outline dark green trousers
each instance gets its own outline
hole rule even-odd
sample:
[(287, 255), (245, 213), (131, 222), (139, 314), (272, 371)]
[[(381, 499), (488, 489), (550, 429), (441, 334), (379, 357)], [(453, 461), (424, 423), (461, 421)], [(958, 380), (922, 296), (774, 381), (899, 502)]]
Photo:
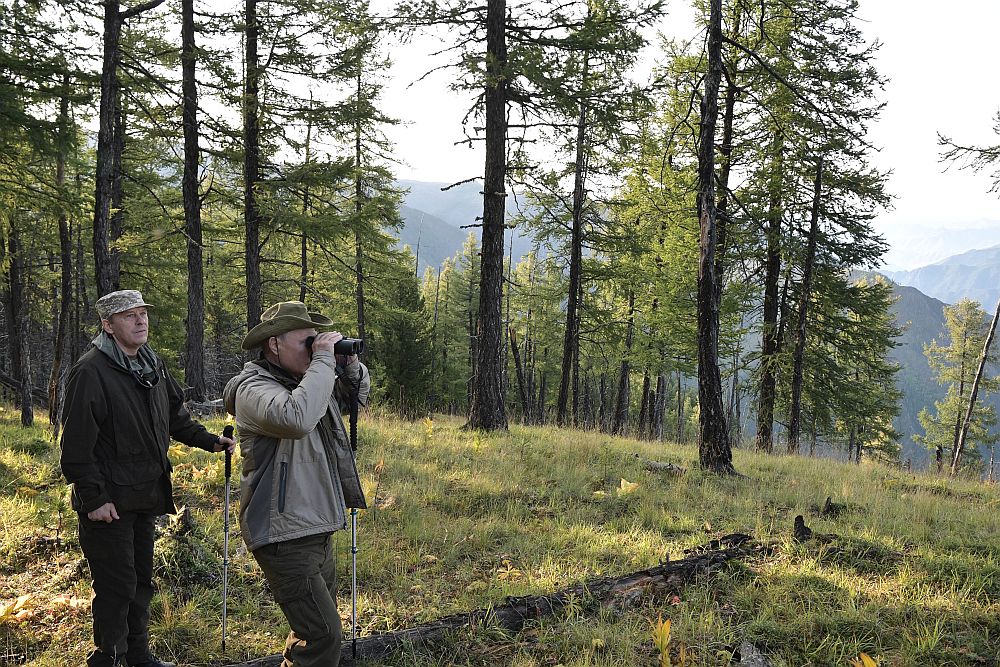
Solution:
[(153, 580), (154, 514), (120, 512), (120, 518), (109, 523), (92, 521), (84, 514), (79, 514), (79, 535), (81, 548), (90, 568), (95, 596), (92, 605), (94, 642), (96, 647), (86, 662), (91, 667), (109, 667), (127, 662), (132, 665), (150, 659), (149, 640), (149, 606), (154, 590)]
[(284, 651), (283, 667), (337, 667), (340, 661), (342, 638), (342, 628), (336, 601), (336, 562), (330, 534), (321, 534), (262, 546), (252, 552), (266, 577), (276, 601), (282, 610), (291, 628)]

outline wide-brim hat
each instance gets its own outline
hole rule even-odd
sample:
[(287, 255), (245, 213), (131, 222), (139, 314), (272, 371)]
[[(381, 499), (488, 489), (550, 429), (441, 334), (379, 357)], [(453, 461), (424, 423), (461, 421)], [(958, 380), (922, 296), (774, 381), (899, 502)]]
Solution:
[(261, 322), (249, 330), (241, 345), (243, 350), (250, 350), (258, 347), (271, 337), (280, 335), (295, 330), (313, 328), (319, 330), (328, 328), (334, 325), (333, 321), (319, 313), (309, 311), (304, 303), (297, 301), (287, 301), (270, 306), (261, 316)]

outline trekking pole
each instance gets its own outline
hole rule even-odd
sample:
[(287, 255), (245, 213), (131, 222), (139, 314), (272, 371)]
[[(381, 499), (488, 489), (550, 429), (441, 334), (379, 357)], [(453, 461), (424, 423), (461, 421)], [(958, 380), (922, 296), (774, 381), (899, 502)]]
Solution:
[[(229, 523), (230, 493), (230, 486), (232, 462), (232, 453), (227, 447), (225, 458), (225, 494), (224, 517), (224, 546), (222, 592), (222, 637), (221, 644), (223, 656), (225, 655), (226, 647), (227, 609), (228, 563)], [(233, 425), (227, 425), (224, 429), (223, 436), (227, 438), (233, 438)]]
[[(357, 660), (357, 554), (359, 550), (357, 542), (357, 508), (352, 506), (351, 511), (352, 532), (351, 541), (352, 567), (352, 581), (351, 586), (352, 608), (351, 624), (352, 659)], [(357, 443), (357, 429), (359, 393), (361, 379), (359, 375), (357, 384), (352, 383), (349, 418), (350, 430), (350, 443), (352, 452), (356, 457)]]

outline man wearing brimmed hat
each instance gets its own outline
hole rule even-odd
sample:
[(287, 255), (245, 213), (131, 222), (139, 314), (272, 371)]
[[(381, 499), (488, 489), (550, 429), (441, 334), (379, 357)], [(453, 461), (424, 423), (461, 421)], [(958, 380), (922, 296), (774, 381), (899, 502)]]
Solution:
[(96, 304), (102, 327), (91, 348), (69, 372), (62, 420), (61, 465), (64, 476), (72, 485), (72, 506), (78, 512), (80, 544), (91, 571), (95, 595), (92, 605), (95, 646), (85, 663), (91, 667), (170, 667), (174, 664), (155, 659), (149, 648), (149, 605), (153, 592), (154, 519), (161, 514), (175, 512), (167, 453), (171, 438), (213, 452), (235, 448), (235, 440), (212, 434), (192, 419), (184, 406), (182, 390), (147, 342), (149, 332), (148, 305), (137, 290), (120, 290), (100, 297)]
[(331, 534), (346, 527), (347, 509), (367, 507), (342, 415), (357, 391), (358, 403), (366, 405), (371, 383), (366, 367), (353, 356), (335, 355), (334, 344), (343, 337), (331, 329), (333, 322), (297, 301), (278, 303), (262, 313), (261, 323), (249, 330), (241, 346), (247, 350), (260, 349), (260, 358), (247, 363), (242, 372), (228, 383), (223, 395), (228, 413), (235, 415), (243, 463), (241, 483), (240, 525), (243, 538), (262, 570), (291, 628), (284, 651), (284, 667), (335, 667), (340, 659), (342, 632), (336, 600), (336, 572)]

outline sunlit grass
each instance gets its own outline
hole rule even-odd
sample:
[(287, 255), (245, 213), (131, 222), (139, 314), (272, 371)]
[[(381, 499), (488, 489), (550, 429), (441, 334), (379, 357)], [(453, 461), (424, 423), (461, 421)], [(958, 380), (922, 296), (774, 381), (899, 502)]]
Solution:
[[(976, 665), (996, 659), (1000, 626), (1000, 493), (977, 482), (913, 475), (870, 463), (860, 465), (735, 451), (735, 465), (746, 478), (717, 478), (698, 471), (694, 446), (640, 442), (593, 433), (513, 426), (507, 435), (464, 432), (458, 419), (408, 422), (377, 414), (362, 420), (358, 463), (371, 508), (359, 513), (359, 619), (361, 634), (398, 630), (448, 614), (504, 603), (506, 597), (553, 592), (593, 577), (623, 574), (684, 556), (684, 550), (735, 531), (775, 545), (774, 554), (735, 564), (668, 596), (643, 596), (631, 606), (603, 606), (590, 599), (575, 600), (562, 615), (532, 623), (516, 634), (487, 625), (454, 634), (443, 647), (402, 652), (390, 665), (651, 665), (659, 658), (649, 634), (658, 617), (670, 618), (672, 664), (729, 665), (737, 644), (748, 640), (780, 665), (844, 665), (863, 651), (887, 665)], [(153, 605), (153, 634), (159, 654), (195, 666), (220, 661), (223, 457), (174, 446), (171, 453), (177, 502), (191, 511), (188, 527), (166, 526), (156, 549), (160, 590)], [(0, 425), (0, 566), (8, 577), (0, 601), (8, 601), (30, 582), (52, 595), (69, 590), (85, 595), (89, 584), (75, 540), (75, 517), (69, 515), (59, 554), (65, 574), (48, 576), (54, 553), (25, 546), (52, 533), (65, 504), (65, 488), (58, 478), (57, 453), (42, 429), (24, 432), (8, 420)], [(279, 651), (287, 629), (251, 556), (243, 549), (236, 518), (238, 474), (233, 479), (227, 660), (238, 661)], [(87, 613), (37, 625), (3, 625), (9, 644), (22, 643), (37, 665), (65, 665), (68, 656), (82, 656), (90, 640)], [(342, 615), (349, 615), (349, 531), (336, 536)], [(641, 459), (667, 460), (689, 469), (681, 478), (644, 471)], [(801, 513), (819, 538), (800, 545), (791, 539), (792, 518)], [(818, 513), (828, 495), (847, 508), (829, 518)]]

